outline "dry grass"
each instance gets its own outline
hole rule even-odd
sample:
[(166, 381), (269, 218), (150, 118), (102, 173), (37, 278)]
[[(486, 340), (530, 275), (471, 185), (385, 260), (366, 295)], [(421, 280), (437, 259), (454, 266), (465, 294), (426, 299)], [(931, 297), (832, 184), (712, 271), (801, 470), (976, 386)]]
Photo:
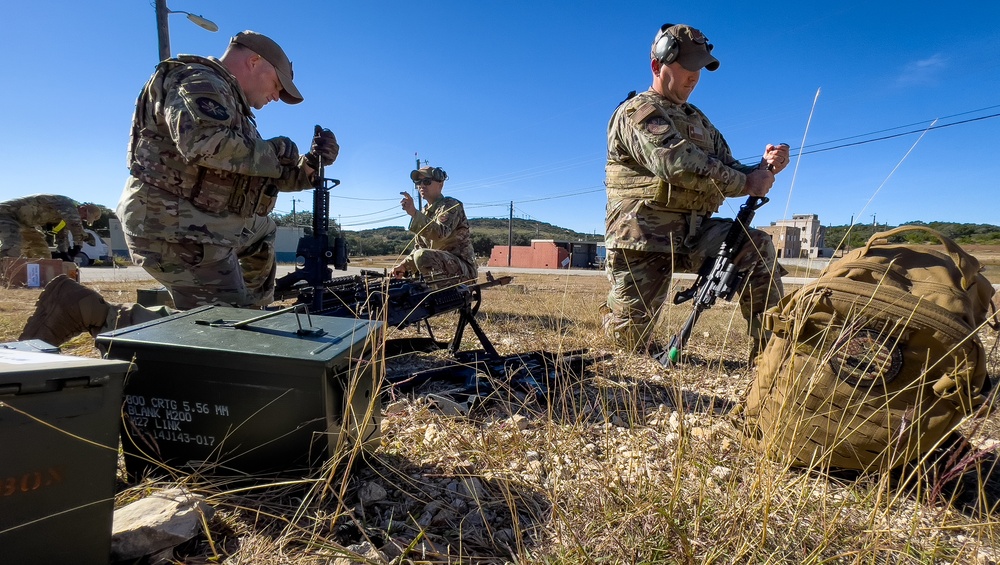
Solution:
[[(744, 444), (725, 414), (751, 382), (744, 323), (734, 305), (722, 302), (702, 317), (689, 344), (689, 363), (667, 371), (648, 358), (616, 352), (600, 331), (600, 308), (608, 287), (603, 277), (516, 275), (513, 286), (487, 289), (478, 320), (502, 354), (535, 350), (564, 351), (587, 347), (599, 360), (589, 367), (582, 379), (562, 383), (543, 403), (515, 392), (500, 395), (464, 416), (446, 416), (418, 393), (385, 398), (381, 446), (350, 467), (343, 461), (359, 452), (344, 451), (329, 467), (301, 480), (247, 485), (212, 476), (176, 476), (171, 480), (120, 484), (118, 505), (140, 497), (150, 490), (179, 483), (206, 496), (218, 512), (203, 535), (174, 551), (177, 562), (246, 564), (409, 563), (993, 563), (1000, 560), (1000, 523), (995, 516), (970, 517), (925, 496), (895, 493), (886, 478), (839, 479), (785, 468), (761, 458)], [(0, 291), (0, 341), (15, 340), (39, 291), (4, 289)], [(402, 371), (435, 364), (447, 356), (438, 353), (386, 359), (387, 371)], [(96, 287), (109, 301), (129, 301), (143, 284), (102, 284)], [(673, 306), (664, 315), (664, 335), (680, 327), (690, 310)], [(967, 433), (981, 444), (996, 436), (996, 415)], [(67, 353), (97, 357), (90, 338), (81, 335), (63, 349)], [(438, 337), (449, 337), (455, 318), (445, 315), (433, 320)], [(985, 337), (996, 374), (995, 334)], [(478, 347), (471, 331), (466, 331), (465, 349)]]

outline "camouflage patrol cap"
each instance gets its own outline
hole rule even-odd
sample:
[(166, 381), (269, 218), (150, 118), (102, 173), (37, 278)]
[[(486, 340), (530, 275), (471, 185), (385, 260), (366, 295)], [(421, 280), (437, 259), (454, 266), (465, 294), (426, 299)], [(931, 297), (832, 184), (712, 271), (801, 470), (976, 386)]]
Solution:
[(700, 30), (684, 24), (678, 24), (659, 31), (653, 43), (654, 48), (661, 37), (668, 33), (676, 39), (679, 52), (676, 61), (685, 69), (692, 72), (705, 68), (709, 71), (714, 71), (719, 68), (720, 63), (711, 53), (713, 46)]
[(302, 102), (303, 98), (293, 81), (293, 71), (292, 64), (285, 53), (279, 45), (268, 37), (250, 30), (246, 30), (232, 37), (230, 43), (243, 45), (259, 55), (274, 67), (282, 87), (282, 91), (279, 96), (282, 101), (289, 104), (296, 104)]

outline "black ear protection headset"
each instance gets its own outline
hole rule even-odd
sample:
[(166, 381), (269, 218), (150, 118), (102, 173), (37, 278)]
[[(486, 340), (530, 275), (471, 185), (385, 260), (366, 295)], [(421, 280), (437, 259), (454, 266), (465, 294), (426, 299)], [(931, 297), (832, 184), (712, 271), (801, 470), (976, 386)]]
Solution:
[(679, 54), (679, 43), (676, 37), (672, 34), (666, 31), (675, 24), (665, 23), (661, 27), (654, 41), (651, 52), (652, 58), (664, 65), (668, 65), (676, 60)]
[(439, 167), (435, 167), (428, 169), (420, 169), (411, 171), (411, 180), (415, 182), (415, 183), (419, 181), (423, 173), (429, 174), (431, 180), (439, 182), (442, 182), (448, 179), (447, 173)]
[(444, 170), (439, 167), (433, 167), (429, 172), (431, 176), (430, 178), (435, 181), (442, 182), (448, 179), (448, 175)]

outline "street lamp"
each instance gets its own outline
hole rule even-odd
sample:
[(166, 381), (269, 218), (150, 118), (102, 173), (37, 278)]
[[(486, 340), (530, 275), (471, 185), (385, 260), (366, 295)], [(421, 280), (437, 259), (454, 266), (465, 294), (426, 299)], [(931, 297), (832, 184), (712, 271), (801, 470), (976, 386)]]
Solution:
[(167, 16), (172, 13), (179, 13), (186, 14), (187, 18), (198, 26), (211, 32), (218, 32), (218, 26), (213, 22), (198, 15), (195, 15), (185, 11), (178, 11), (170, 10), (166, 4), (166, 0), (155, 0), (155, 5), (159, 51), (159, 59), (161, 61), (170, 57), (170, 46)]

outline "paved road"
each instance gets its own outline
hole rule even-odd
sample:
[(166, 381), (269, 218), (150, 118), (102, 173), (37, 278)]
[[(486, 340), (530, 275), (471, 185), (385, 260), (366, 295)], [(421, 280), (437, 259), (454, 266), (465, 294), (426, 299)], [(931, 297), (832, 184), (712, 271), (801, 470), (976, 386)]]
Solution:
[[(111, 282), (146, 281), (155, 282), (142, 268), (135, 266), (127, 267), (84, 267), (80, 269), (80, 282), (96, 282), (100, 281)], [(606, 276), (605, 271), (590, 269), (536, 269), (509, 267), (490, 267), (479, 269), (482, 276), (487, 270), (496, 275), (514, 275), (519, 274), (542, 275), (582, 276)], [(783, 277), (783, 283), (793, 285), (800, 285), (813, 279), (800, 277)], [(335, 271), (334, 276), (350, 275), (359, 274), (363, 267), (349, 266), (346, 272), (342, 271)], [(278, 265), (278, 273), (279, 277), (293, 270), (293, 265)], [(695, 274), (679, 273), (674, 275), (674, 279), (687, 280), (694, 280)]]

